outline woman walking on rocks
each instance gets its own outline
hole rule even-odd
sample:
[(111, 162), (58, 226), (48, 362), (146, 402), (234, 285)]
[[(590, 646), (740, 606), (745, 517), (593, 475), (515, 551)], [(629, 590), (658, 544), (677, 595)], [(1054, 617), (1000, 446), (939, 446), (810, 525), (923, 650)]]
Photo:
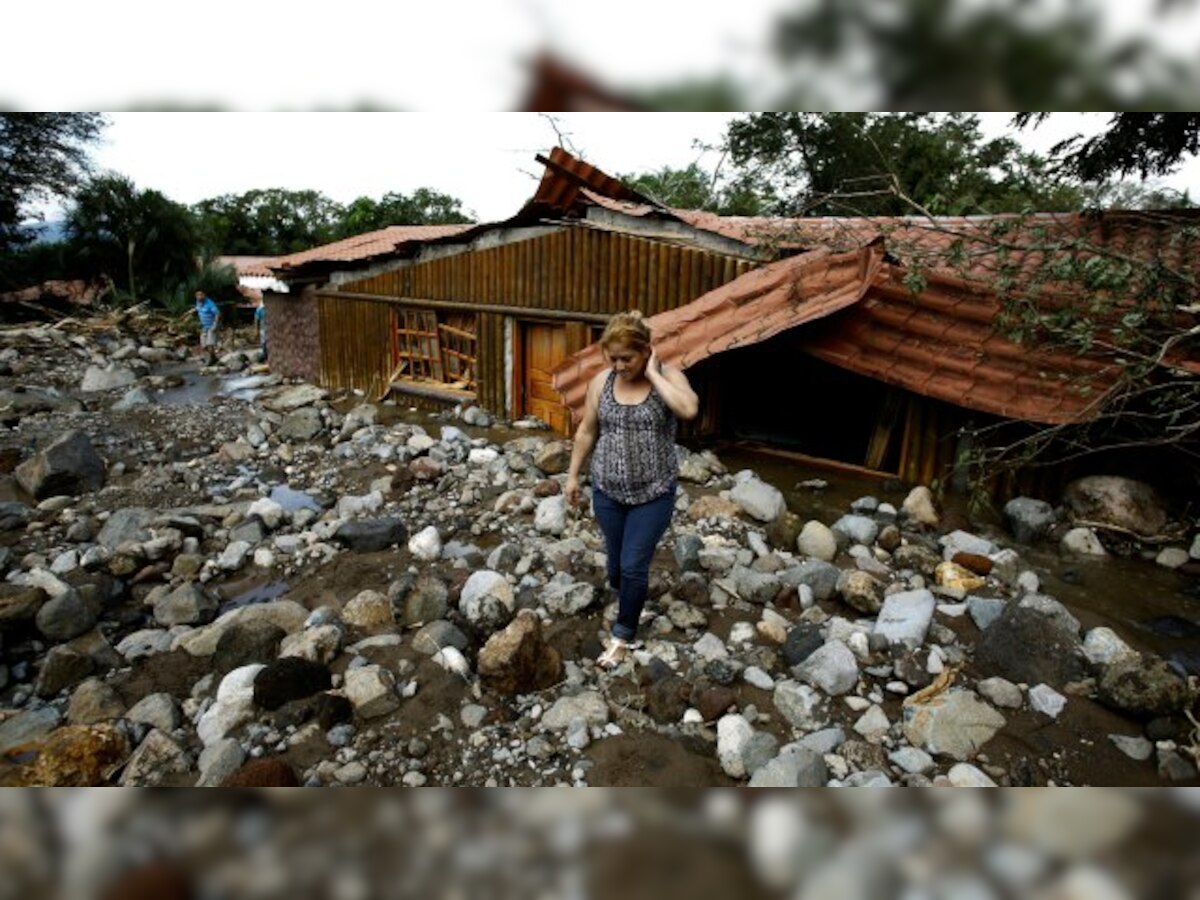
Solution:
[(606, 542), (608, 583), (619, 594), (618, 617), (612, 628), (612, 639), (597, 663), (604, 669), (616, 668), (628, 655), (648, 593), (649, 566), (657, 544), (670, 522), (676, 495), (678, 464), (674, 446), (677, 418), (691, 420), (698, 413), (698, 399), (683, 371), (661, 364), (651, 344), (651, 332), (640, 312), (616, 314), (608, 323), (599, 344), (612, 366), (597, 374), (589, 384), (583, 416), (576, 433), (565, 490), (566, 500), (574, 507), (581, 503), (580, 470), (590, 451), (595, 449), (590, 468), (593, 508)]

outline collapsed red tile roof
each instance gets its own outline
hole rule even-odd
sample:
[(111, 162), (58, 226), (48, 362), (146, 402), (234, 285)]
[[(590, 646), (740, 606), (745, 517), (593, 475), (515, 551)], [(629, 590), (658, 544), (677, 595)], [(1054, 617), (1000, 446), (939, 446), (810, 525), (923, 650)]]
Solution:
[(271, 267), (277, 271), (293, 270), (310, 263), (338, 262), (358, 262), (392, 253), (404, 244), (453, 236), (477, 227), (473, 224), (454, 224), (450, 225), (396, 225), (359, 235), (278, 258)]
[[(775, 262), (744, 275), (682, 307), (648, 318), (656, 347), (663, 361), (685, 369), (716, 353), (765, 340), (783, 330), (828, 315), (858, 301), (878, 270), (883, 256), (876, 247), (839, 255), (823, 250)], [(585, 399), (588, 382), (606, 366), (599, 344), (593, 344), (562, 363), (553, 373), (553, 384), (577, 417)]]
[[(822, 248), (755, 269), (683, 306), (648, 319), (661, 358), (684, 369), (718, 352), (763, 341), (787, 329), (810, 324), (802, 345), (806, 352), (842, 368), (970, 409), (1051, 425), (1086, 420), (1095, 414), (1098, 398), (1115, 383), (1121, 367), (1087, 356), (1009, 340), (996, 325), (1003, 303), (983, 284), (938, 272), (929, 273), (921, 290), (913, 291), (906, 282), (910, 271), (882, 260), (882, 245), (879, 241), (860, 249), (837, 254)], [(606, 366), (598, 343), (565, 360), (553, 373), (554, 385), (577, 421), (589, 380)], [(1172, 363), (1190, 371), (1200, 371), (1195, 353)]]
[(104, 285), (78, 280), (51, 280), (22, 289), (0, 294), (0, 302), (9, 303), (35, 303), (44, 299), (64, 301), (72, 305), (83, 306), (90, 306), (104, 290)]

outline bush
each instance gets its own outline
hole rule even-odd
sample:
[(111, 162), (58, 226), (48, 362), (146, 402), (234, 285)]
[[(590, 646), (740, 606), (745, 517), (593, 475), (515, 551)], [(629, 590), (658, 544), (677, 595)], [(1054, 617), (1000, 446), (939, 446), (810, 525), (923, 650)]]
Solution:
[(206, 293), (222, 307), (238, 302), (241, 296), (238, 290), (238, 277), (235, 269), (231, 265), (217, 263), (213, 260), (206, 260), (194, 274), (176, 287), (175, 291), (163, 299), (163, 304), (173, 315), (179, 315), (193, 306), (195, 291), (200, 290)]

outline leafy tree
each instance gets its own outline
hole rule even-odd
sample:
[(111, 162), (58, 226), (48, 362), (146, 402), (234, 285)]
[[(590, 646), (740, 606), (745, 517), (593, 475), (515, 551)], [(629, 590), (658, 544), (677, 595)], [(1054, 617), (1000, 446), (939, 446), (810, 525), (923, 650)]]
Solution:
[[(1121, 112), (1113, 114), (1105, 131), (1088, 139), (1077, 135), (1058, 144), (1050, 151), (1068, 173), (1085, 181), (1102, 182), (1116, 176), (1139, 175), (1143, 180), (1152, 175), (1165, 175), (1175, 170), (1185, 158), (1200, 153), (1200, 113), (1163, 113)], [(1020, 113), (1014, 119), (1019, 127), (1043, 122), (1047, 114)]]
[(99, 135), (105, 121), (99, 113), (28, 113), (0, 112), (0, 284), (15, 286), (22, 275), (9, 254), (32, 240), (32, 233), (21, 227), (29, 202), (70, 194), (86, 173), (88, 168), (87, 148)]
[(197, 244), (193, 221), (186, 207), (172, 201), (158, 191), (137, 189), (131, 179), (111, 173), (94, 179), (79, 191), (67, 219), (67, 231), (82, 266), (90, 275), (108, 277), (134, 303), (147, 291), (161, 299), (195, 272)]
[(318, 190), (293, 191), (274, 188), (251, 190), (239, 195), (229, 194), (201, 201), (193, 206), (204, 250), (211, 254), (276, 256), (299, 251), (334, 240), (341, 213), (341, 206)]
[(1144, 108), (1195, 108), (1200, 73), (1195, 59), (1177, 59), (1148, 40), (1134, 36), (1109, 38), (1104, 29), (1104, 8), (1094, 0), (1048, 5), (1019, 0), (983, 4), (954, 0), (905, 0), (887, 4), (869, 0), (811, 0), (779, 24), (775, 45), (782, 62), (793, 69), (793, 96), (776, 101), (775, 108), (866, 105), (906, 109), (1014, 109), (1027, 108), (1108, 109), (1134, 105)]
[(746, 178), (713, 175), (694, 162), (682, 169), (664, 166), (653, 172), (618, 175), (619, 179), (641, 193), (668, 207), (679, 209), (705, 210), (724, 215), (760, 215), (766, 213), (775, 199)]
[(1084, 201), (1081, 190), (1050, 173), (1044, 160), (1022, 150), (1013, 138), (982, 139), (978, 118), (970, 114), (884, 113), (756, 113), (730, 122), (726, 140), (730, 156), (744, 178), (771, 185), (781, 199), (777, 211), (791, 215), (903, 215), (917, 212), (913, 204), (931, 213), (953, 215), (1020, 211), (1024, 209), (1055, 211), (1079, 208)]
[(366, 196), (359, 197), (344, 208), (336, 231), (337, 237), (348, 237), (393, 225), (467, 224), (473, 220), (464, 213), (459, 199), (430, 188), (420, 187), (409, 196), (399, 192), (387, 192), (378, 202)]

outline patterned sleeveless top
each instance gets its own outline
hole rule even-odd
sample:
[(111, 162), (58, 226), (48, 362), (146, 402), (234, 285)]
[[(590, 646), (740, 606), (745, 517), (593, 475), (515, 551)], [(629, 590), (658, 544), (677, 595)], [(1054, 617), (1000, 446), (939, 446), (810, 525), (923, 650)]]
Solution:
[(613, 390), (616, 373), (611, 371), (602, 390), (598, 406), (599, 436), (592, 458), (591, 481), (603, 492), (621, 503), (640, 504), (657, 498), (674, 488), (678, 475), (678, 462), (675, 450), (677, 419), (654, 388), (640, 404), (626, 405), (616, 401)]

